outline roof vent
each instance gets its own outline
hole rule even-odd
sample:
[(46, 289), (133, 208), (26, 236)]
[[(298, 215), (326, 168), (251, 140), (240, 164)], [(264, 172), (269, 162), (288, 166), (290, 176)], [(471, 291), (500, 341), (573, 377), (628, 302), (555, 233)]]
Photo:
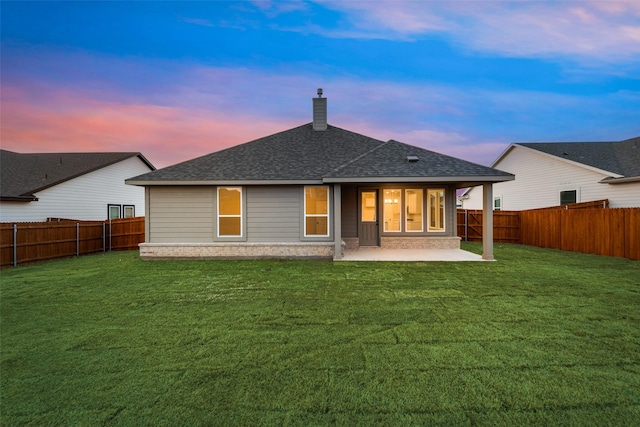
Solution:
[(409, 155), (406, 157), (406, 161), (410, 163), (414, 163), (419, 161), (419, 157), (414, 155)]

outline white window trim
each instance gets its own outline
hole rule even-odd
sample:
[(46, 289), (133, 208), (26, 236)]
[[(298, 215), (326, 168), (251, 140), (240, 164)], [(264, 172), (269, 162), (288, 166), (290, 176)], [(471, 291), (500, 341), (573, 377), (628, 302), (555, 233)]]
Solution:
[[(119, 219), (123, 217), (122, 214), (122, 206), (118, 204), (108, 204), (108, 215), (107, 217), (109, 220), (114, 219)], [(118, 210), (118, 214), (117, 218), (112, 218), (111, 213), (111, 209), (113, 208), (117, 208)]]
[[(242, 187), (235, 187), (221, 186), (216, 188), (216, 233), (218, 238), (225, 239), (236, 239), (244, 237), (244, 224), (243, 211), (244, 213), (243, 196), (244, 196)], [(240, 191), (240, 215), (220, 215), (220, 189), (231, 189)], [(220, 235), (220, 218), (237, 218), (238, 216), (240, 219), (240, 235)]]
[(408, 212), (405, 218), (404, 223), (405, 233), (424, 233), (424, 221), (425, 217), (424, 212), (424, 194), (425, 192), (423, 188), (408, 188), (404, 190), (404, 200), (405, 204), (404, 205), (403, 210), (407, 210), (407, 202), (408, 198), (407, 196), (407, 192), (410, 191), (420, 192), (422, 195), (421, 205), (422, 219), (420, 224), (421, 228), (418, 230), (409, 230), (407, 222), (408, 222)]
[[(427, 191), (427, 233), (441, 233), (446, 232), (447, 226), (447, 192), (445, 188), (428, 188)], [(431, 202), (430, 193), (433, 192), (442, 192), (443, 196), (443, 208), (442, 219), (443, 229), (431, 229)]]
[[(504, 207), (503, 206), (503, 200), (502, 195), (498, 195), (500, 196), (494, 196), (493, 206), (493, 210), (495, 210), (502, 211)], [(500, 208), (498, 209), (496, 209), (496, 200), (499, 200), (500, 202)]]
[[(303, 234), (305, 238), (326, 237), (330, 237), (330, 227), (331, 229), (330, 221), (331, 203), (330, 190), (329, 186), (305, 186), (303, 196)], [(307, 214), (307, 210), (306, 207), (307, 203), (306, 196), (306, 192), (307, 188), (325, 188), (327, 196), (327, 214)], [(327, 234), (307, 234), (307, 217), (326, 217), (327, 221)]]
[(564, 205), (562, 202), (561, 198), (561, 194), (562, 192), (566, 192), (575, 191), (576, 193), (576, 202), (574, 203), (581, 203), (580, 187), (571, 187), (569, 188), (563, 188), (558, 191), (558, 203), (559, 207)]
[[(403, 211), (404, 209), (403, 190), (402, 188), (385, 188), (382, 190), (383, 194), (383, 233), (403, 233), (404, 218)], [(387, 223), (386, 219), (386, 215), (384, 207), (386, 204), (386, 199), (384, 199), (384, 191), (399, 191), (400, 195), (400, 199), (399, 199), (398, 203), (400, 207), (399, 212), (400, 217), (399, 220), (399, 230), (387, 230), (386, 227)]]

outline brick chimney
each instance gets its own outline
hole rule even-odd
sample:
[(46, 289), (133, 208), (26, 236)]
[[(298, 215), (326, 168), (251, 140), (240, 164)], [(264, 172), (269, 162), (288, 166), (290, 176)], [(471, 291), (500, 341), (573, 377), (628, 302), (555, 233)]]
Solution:
[(327, 128), (327, 99), (322, 97), (323, 91), (321, 87), (317, 91), (318, 97), (313, 99), (313, 130), (318, 131), (325, 131)]

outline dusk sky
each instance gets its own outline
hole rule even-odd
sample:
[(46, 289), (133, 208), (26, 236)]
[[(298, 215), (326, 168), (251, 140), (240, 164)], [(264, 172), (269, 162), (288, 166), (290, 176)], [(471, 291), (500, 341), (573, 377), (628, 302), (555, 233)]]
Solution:
[(328, 123), (382, 140), (394, 139), (488, 166), (511, 142), (612, 141), (640, 136), (640, 0), (626, 1), (544, 1), (458, 2), (415, 1), (95, 2), (1, 2), (1, 148), (18, 152), (139, 151), (159, 168), (311, 122), (311, 100), (320, 86), (328, 100)]

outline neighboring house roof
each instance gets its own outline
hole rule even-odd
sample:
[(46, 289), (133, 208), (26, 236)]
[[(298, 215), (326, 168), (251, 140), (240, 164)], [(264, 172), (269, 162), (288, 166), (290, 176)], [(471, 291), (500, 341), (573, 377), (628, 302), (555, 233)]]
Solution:
[(156, 169), (141, 153), (127, 152), (77, 153), (17, 153), (5, 150), (0, 150), (0, 201), (32, 201), (37, 200), (34, 194), (45, 189), (94, 171), (133, 157), (138, 157), (152, 170)]
[(538, 143), (520, 143), (512, 144), (491, 166), (495, 166), (510, 152), (513, 147), (523, 147), (535, 150), (575, 164), (586, 166), (597, 169), (610, 176), (601, 182), (614, 183), (632, 182), (640, 180), (640, 136), (626, 140), (613, 142), (560, 142)]
[[(243, 184), (293, 183), (366, 182), (439, 181), (456, 182), (497, 182), (514, 179), (512, 174), (476, 164), (392, 140), (385, 142), (330, 125), (323, 131), (313, 130), (313, 124), (309, 123), (298, 127), (129, 179), (125, 182), (132, 185)], [(414, 156), (418, 159), (408, 160), (408, 156)]]

